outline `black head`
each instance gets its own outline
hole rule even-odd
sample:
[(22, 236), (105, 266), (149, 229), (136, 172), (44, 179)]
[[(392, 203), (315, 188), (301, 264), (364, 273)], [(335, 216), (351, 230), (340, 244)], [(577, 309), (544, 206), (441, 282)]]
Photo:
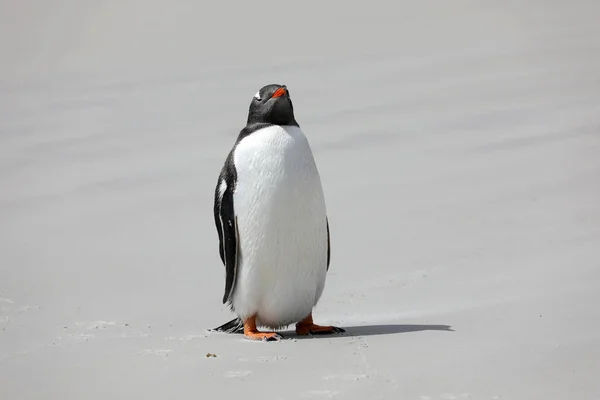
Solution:
[(298, 125), (294, 116), (293, 107), (289, 92), (285, 85), (271, 84), (265, 86), (258, 91), (252, 100), (249, 109), (248, 119), (247, 124), (260, 123), (266, 123), (278, 125)]

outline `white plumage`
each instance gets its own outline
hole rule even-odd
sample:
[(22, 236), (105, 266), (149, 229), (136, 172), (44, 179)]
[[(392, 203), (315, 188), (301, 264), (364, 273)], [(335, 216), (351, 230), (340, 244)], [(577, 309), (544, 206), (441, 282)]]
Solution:
[(233, 154), (237, 177), (234, 199), (234, 211), (237, 218), (239, 233), (238, 268), (234, 292), (231, 300), (237, 314), (243, 320), (256, 314), (257, 324), (276, 329), (301, 320), (310, 314), (322, 294), (327, 274), (327, 235), (326, 208), (319, 173), (308, 141), (300, 127), (272, 125), (252, 133), (238, 143)]

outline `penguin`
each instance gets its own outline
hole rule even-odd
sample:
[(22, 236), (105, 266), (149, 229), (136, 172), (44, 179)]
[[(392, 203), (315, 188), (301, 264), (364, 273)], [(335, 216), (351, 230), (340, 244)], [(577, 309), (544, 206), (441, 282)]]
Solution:
[[(240, 333), (251, 340), (276, 341), (283, 337), (276, 331), (295, 323), (297, 335), (333, 334), (345, 332), (341, 327), (316, 325), (313, 321), (312, 312), (323, 292), (330, 263), (330, 232), (325, 200), (320, 175), (309, 142), (295, 118), (290, 92), (285, 85), (270, 84), (261, 88), (251, 100), (246, 125), (240, 132), (220, 171), (214, 195), (214, 217), (218, 238), (220, 258), (225, 268), (225, 288), (223, 300), (238, 317), (212, 330), (217, 332)], [(267, 327), (268, 331), (259, 331), (258, 326)]]

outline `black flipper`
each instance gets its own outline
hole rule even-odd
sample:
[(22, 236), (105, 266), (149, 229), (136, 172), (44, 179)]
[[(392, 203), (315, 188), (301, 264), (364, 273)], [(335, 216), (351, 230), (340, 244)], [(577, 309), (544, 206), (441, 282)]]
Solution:
[(235, 334), (240, 334), (244, 332), (244, 327), (243, 322), (238, 318), (236, 318), (216, 328), (209, 330), (212, 331), (217, 332), (221, 332)]
[(330, 231), (329, 227), (328, 218), (326, 218), (327, 228), (327, 271), (328, 271), (330, 263), (331, 246), (330, 245)]
[(237, 175), (233, 161), (233, 149), (227, 158), (219, 176), (218, 182), (215, 190), (214, 209), (214, 215), (216, 227), (219, 235), (219, 253), (226, 270), (226, 278), (224, 295), (222, 300), (225, 304), (229, 301), (235, 287), (235, 283), (237, 271), (238, 251), (239, 242), (238, 237), (237, 220), (235, 216), (233, 196), (236, 184)]

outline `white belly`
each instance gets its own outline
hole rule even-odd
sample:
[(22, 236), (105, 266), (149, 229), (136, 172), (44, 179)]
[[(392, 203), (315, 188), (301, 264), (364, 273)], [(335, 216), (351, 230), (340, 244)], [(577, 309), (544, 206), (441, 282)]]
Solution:
[(237, 172), (237, 184), (234, 196), (234, 210), (237, 217), (240, 243), (237, 279), (232, 301), (235, 311), (242, 320), (256, 314), (258, 325), (279, 328), (301, 320), (309, 314), (318, 301), (323, 291), (327, 269), (327, 243), (326, 210), (319, 174), (307, 139), (298, 127), (287, 127), (273, 126), (253, 133), (245, 138), (238, 144), (234, 153), (234, 161)]

